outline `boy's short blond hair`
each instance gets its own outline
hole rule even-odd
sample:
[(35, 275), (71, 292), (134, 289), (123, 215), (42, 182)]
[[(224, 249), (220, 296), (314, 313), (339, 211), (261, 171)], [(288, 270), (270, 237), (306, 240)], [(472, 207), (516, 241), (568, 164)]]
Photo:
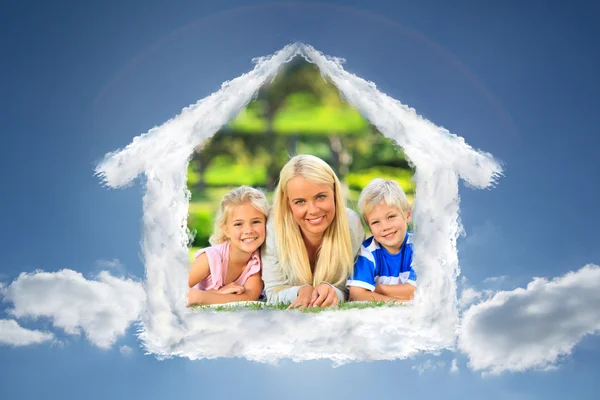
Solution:
[(405, 193), (398, 183), (394, 180), (387, 180), (380, 178), (376, 178), (369, 183), (362, 191), (358, 200), (358, 205), (361, 216), (366, 222), (366, 215), (373, 210), (373, 208), (380, 204), (385, 202), (388, 206), (394, 206), (406, 217), (411, 210), (411, 206)]

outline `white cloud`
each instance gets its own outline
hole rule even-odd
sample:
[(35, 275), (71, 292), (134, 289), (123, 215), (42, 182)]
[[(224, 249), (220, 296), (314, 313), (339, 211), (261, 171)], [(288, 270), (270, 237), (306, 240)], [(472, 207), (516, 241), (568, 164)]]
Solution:
[(101, 259), (96, 261), (96, 264), (101, 267), (112, 268), (116, 269), (120, 269), (124, 266), (123, 265), (118, 259), (114, 258), (115, 259), (109, 260)]
[(14, 320), (0, 319), (0, 345), (24, 346), (46, 342), (52, 340), (54, 337), (53, 333), (27, 329), (22, 327)]
[(456, 358), (454, 358), (451, 363), (450, 373), (451, 373), (455, 374), (459, 372), (458, 362)]
[(426, 372), (429, 371), (434, 371), (439, 368), (440, 369), (445, 367), (446, 363), (443, 361), (434, 362), (430, 360), (427, 360), (423, 363), (412, 366), (412, 369), (417, 371), (419, 375), (421, 375)]
[[(139, 174), (144, 174), (145, 195), (143, 201), (143, 229), (142, 248), (146, 271), (147, 310), (142, 316), (143, 325), (140, 336), (147, 351), (161, 357), (177, 355), (192, 358), (238, 357), (273, 362), (283, 358), (302, 360), (325, 358), (341, 362), (356, 360), (392, 359), (410, 356), (416, 352), (447, 348), (454, 344), (458, 318), (456, 306), (456, 278), (458, 271), (456, 240), (460, 230), (458, 180), (473, 188), (488, 188), (494, 185), (503, 170), (490, 154), (473, 149), (461, 138), (423, 118), (412, 109), (379, 91), (374, 84), (344, 70), (340, 59), (326, 56), (303, 44), (293, 44), (270, 56), (256, 59), (253, 70), (222, 85), (220, 90), (184, 109), (179, 115), (139, 136), (123, 149), (108, 154), (97, 166), (96, 173), (106, 185), (114, 188), (128, 186)], [(413, 222), (419, 227), (414, 236), (415, 259), (414, 266), (419, 278), (419, 286), (413, 307), (356, 310), (308, 315), (295, 312), (250, 312), (228, 313), (191, 312), (185, 308), (186, 301), (189, 233), (186, 228), (190, 195), (186, 185), (188, 160), (196, 148), (244, 109), (262, 86), (273, 78), (283, 64), (300, 55), (315, 64), (349, 102), (385, 136), (397, 141), (416, 168), (415, 178), (418, 207), (414, 209)]]
[[(242, 310), (234, 312), (218, 312), (210, 310), (195, 311), (189, 310), (183, 317), (187, 330), (182, 340), (170, 343), (163, 356), (181, 355), (191, 359), (243, 357), (257, 362), (274, 363), (281, 359), (290, 358), (295, 361), (329, 359), (337, 366), (353, 361), (391, 360), (412, 357), (420, 351), (434, 349), (439, 345), (439, 338), (433, 335), (428, 339), (419, 334), (405, 335), (412, 331), (411, 322), (415, 309), (411, 306), (385, 307), (360, 310), (326, 311), (315, 314), (303, 313), (296, 310), (285, 311), (273, 310)], [(155, 353), (164, 343), (152, 343), (146, 329), (139, 335), (148, 350)]]
[(481, 299), (483, 295), (483, 293), (471, 287), (467, 287), (462, 289), (458, 304), (459, 309), (463, 309)]
[(76, 271), (66, 269), (53, 273), (47, 272), (23, 273), (5, 289), (5, 299), (13, 303), (14, 307), (7, 311), (18, 318), (27, 317), (49, 317), (55, 327), (62, 328), (68, 334), (78, 335), (83, 331), (88, 340), (100, 348), (107, 348), (112, 346), (118, 337), (123, 335), (131, 323), (139, 318), (145, 297), (141, 283), (128, 279), (115, 278), (105, 271), (100, 273), (97, 280), (88, 280)]
[(461, 311), (465, 310), (468, 306), (481, 301), (490, 297), (494, 292), (488, 289), (486, 290), (478, 290), (470, 285), (468, 279), (464, 276), (462, 276), (460, 282), (459, 288), (460, 290), (460, 294), (457, 305), (459, 310)]
[(485, 284), (492, 283), (496, 284), (504, 282), (508, 277), (509, 276), (503, 275), (502, 276), (488, 277), (484, 279), (483, 283)]
[(131, 347), (126, 345), (123, 345), (119, 347), (119, 349), (120, 353), (124, 355), (124, 356), (128, 356), (132, 354), (132, 349)]
[(459, 333), (458, 348), (469, 357), (469, 366), (473, 369), (497, 374), (506, 371), (524, 371), (530, 369), (547, 369), (555, 367), (560, 358), (570, 354), (573, 348), (585, 335), (598, 333), (600, 329), (600, 267), (596, 265), (587, 265), (579, 270), (549, 281), (543, 278), (536, 278), (525, 288), (499, 292), (489, 299), (473, 306), (464, 312)]

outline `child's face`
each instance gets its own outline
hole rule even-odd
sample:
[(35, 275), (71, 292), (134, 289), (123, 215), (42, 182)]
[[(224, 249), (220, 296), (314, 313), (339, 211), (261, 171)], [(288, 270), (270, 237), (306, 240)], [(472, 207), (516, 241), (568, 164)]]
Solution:
[(245, 253), (252, 253), (258, 249), (265, 241), (265, 232), (266, 218), (264, 214), (258, 210), (250, 203), (247, 203), (234, 207), (231, 211), (224, 230), (230, 241), (230, 246), (235, 247)]
[(374, 237), (389, 253), (394, 254), (398, 253), (405, 238), (408, 224), (410, 220), (410, 211), (404, 216), (396, 206), (390, 206), (385, 203), (381, 203), (374, 207), (370, 212), (365, 215), (368, 225)]

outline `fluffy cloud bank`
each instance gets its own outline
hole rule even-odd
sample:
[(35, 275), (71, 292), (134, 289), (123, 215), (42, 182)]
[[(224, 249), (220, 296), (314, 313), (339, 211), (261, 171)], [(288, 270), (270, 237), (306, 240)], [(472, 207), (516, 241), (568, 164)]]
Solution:
[[(36, 318), (43, 317), (50, 318), (54, 326), (62, 329), (68, 334), (79, 335), (83, 331), (88, 340), (98, 347), (108, 348), (114, 344), (118, 337), (123, 335), (132, 322), (138, 319), (145, 300), (145, 293), (141, 283), (128, 279), (117, 278), (104, 271), (100, 273), (97, 280), (88, 280), (76, 271), (66, 269), (53, 273), (47, 272), (23, 273), (2, 292), (6, 300), (13, 303), (13, 307), (7, 311), (17, 318), (30, 317)], [(3, 323), (16, 333), (15, 321)], [(48, 338), (48, 336), (37, 336), (28, 337)]]
[(489, 299), (473, 306), (464, 312), (459, 333), (458, 348), (469, 357), (469, 365), (472, 369), (485, 371), (497, 374), (507, 371), (523, 371), (529, 369), (546, 369), (554, 367), (561, 356), (569, 355), (574, 347), (585, 335), (598, 333), (600, 329), (600, 266), (589, 264), (575, 272), (570, 272), (563, 276), (549, 281), (543, 278), (536, 278), (525, 288), (499, 292)]
[(26, 329), (22, 327), (14, 320), (0, 319), (0, 344), (14, 346), (24, 346), (46, 342), (51, 340), (55, 337), (52, 333)]

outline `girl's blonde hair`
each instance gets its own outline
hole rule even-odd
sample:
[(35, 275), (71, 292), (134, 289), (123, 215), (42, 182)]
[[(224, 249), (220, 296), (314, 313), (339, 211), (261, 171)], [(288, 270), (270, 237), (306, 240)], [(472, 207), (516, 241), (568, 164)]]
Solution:
[[(308, 284), (317, 285), (324, 281), (336, 286), (343, 285), (352, 271), (354, 258), (352, 251), (351, 240), (348, 219), (345, 207), (345, 200), (342, 194), (340, 181), (327, 163), (317, 157), (309, 155), (299, 155), (292, 158), (281, 170), (278, 184), (274, 196), (273, 210), (275, 238), (281, 265), (284, 272), (291, 284), (295, 285)], [(322, 243), (317, 255), (317, 262), (313, 273), (310, 266), (307, 249), (303, 241), (300, 229), (293, 217), (286, 191), (288, 182), (298, 176), (302, 177), (316, 184), (328, 184), (334, 192), (335, 212), (333, 220), (324, 233)]]
[(225, 194), (220, 203), (220, 207), (215, 218), (213, 233), (209, 239), (209, 243), (213, 246), (224, 242), (228, 240), (224, 230), (232, 210), (236, 207), (250, 202), (256, 209), (265, 215), (265, 222), (269, 212), (269, 204), (263, 192), (257, 189), (247, 186), (241, 186), (232, 190)]
[(394, 180), (387, 180), (380, 178), (376, 178), (369, 183), (362, 191), (358, 200), (358, 206), (362, 217), (366, 222), (366, 214), (370, 213), (374, 207), (385, 202), (388, 206), (393, 206), (397, 208), (405, 219), (411, 210), (411, 206), (405, 193), (398, 183)]

